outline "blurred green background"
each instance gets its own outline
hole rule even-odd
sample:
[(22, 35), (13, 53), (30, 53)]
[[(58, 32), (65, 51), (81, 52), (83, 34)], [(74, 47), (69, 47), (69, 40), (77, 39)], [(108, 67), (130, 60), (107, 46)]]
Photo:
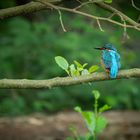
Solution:
[[(140, 54), (139, 56), (140, 48), (139, 46), (140, 42), (140, 32), (133, 29), (128, 29), (129, 40), (123, 36), (123, 28), (107, 23), (100, 22), (105, 32), (100, 31), (96, 21), (77, 15), (65, 12), (62, 12), (62, 16), (65, 28), (66, 28), (67, 32), (63, 32), (59, 19), (59, 15), (57, 11), (44, 11), (24, 16), (16, 17), (0, 21), (0, 78), (10, 78), (46, 79), (58, 76), (68, 76), (65, 72), (59, 68), (55, 62), (54, 57), (60, 55), (66, 58), (72, 64), (74, 59), (81, 63), (86, 63), (90, 66), (95, 64), (100, 66), (100, 53), (92, 48), (102, 46), (107, 43), (111, 43), (117, 48), (121, 55), (121, 63), (122, 69), (127, 69), (136, 67), (140, 67)], [(106, 103), (112, 106), (113, 109), (140, 109), (140, 81), (136, 79), (129, 79), (125, 80), (120, 80), (108, 81), (59, 88), (55, 88), (48, 90), (18, 90), (12, 89), (8, 90), (0, 89), (0, 115), (5, 116), (22, 115), (37, 112), (51, 113), (63, 110), (72, 110), (74, 106), (80, 105), (82, 108), (89, 109), (92, 105), (92, 96), (91, 91), (94, 89), (101, 91), (101, 104)], [(120, 0), (116, 1), (114, 0), (113, 5), (136, 21), (140, 11), (135, 10), (131, 5), (131, 2), (126, 0)], [(95, 15), (102, 16), (109, 16), (109, 13), (92, 5), (90, 5), (81, 9)], [(6, 1), (0, 1), (0, 8), (4, 8), (28, 2), (29, 1), (13, 0), (8, 0)], [(75, 6), (78, 4), (71, 1), (67, 1), (62, 3), (65, 6)], [(99, 72), (104, 70), (100, 67)], [(135, 3), (140, 5), (138, 0)], [(113, 17), (118, 21), (117, 17)]]

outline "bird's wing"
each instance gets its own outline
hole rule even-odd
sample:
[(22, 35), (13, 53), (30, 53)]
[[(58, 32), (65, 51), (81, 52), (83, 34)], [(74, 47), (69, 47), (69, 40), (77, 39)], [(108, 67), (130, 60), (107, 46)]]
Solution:
[(119, 69), (121, 67), (120, 60), (120, 56), (116, 51), (115, 56), (118, 66)]
[(103, 52), (102, 58), (103, 62), (104, 63), (106, 68), (111, 68), (112, 64), (112, 60), (113, 56), (115, 56), (114, 61), (118, 62), (117, 63), (118, 68), (122, 67), (121, 66), (120, 61), (120, 55), (116, 52), (109, 51), (111, 52), (107, 51), (104, 51), (106, 52)]
[(110, 68), (112, 64), (111, 57), (110, 53), (108, 51), (104, 51), (102, 57), (103, 62), (105, 66), (105, 68)]

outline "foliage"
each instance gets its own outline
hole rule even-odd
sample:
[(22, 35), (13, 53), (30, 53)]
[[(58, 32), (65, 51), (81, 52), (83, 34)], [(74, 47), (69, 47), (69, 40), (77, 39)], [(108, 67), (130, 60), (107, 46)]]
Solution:
[[(128, 31), (130, 38), (126, 43), (124, 43), (123, 32), (119, 27), (114, 27), (101, 23), (103, 27), (106, 26), (105, 32), (101, 32), (98, 28), (96, 21), (90, 21), (85, 18), (71, 14), (66, 13), (62, 13), (63, 22), (67, 32), (62, 31), (58, 18), (58, 13), (50, 13), (46, 14), (44, 12), (36, 16), (35, 22), (31, 22), (30, 19), (20, 18), (14, 18), (0, 22), (0, 65), (1, 63), (0, 72), (0, 78), (17, 78), (42, 79), (46, 79), (58, 76), (65, 76), (65, 72), (58, 68), (54, 60), (54, 56), (62, 56), (67, 59), (68, 62), (76, 61), (72, 62), (76, 69), (81, 67), (78, 63), (82, 65), (87, 61), (89, 66), (95, 65), (99, 65), (100, 61), (100, 52), (94, 51), (94, 47), (101, 46), (109, 42), (116, 46), (121, 55), (121, 63), (122, 69), (135, 67), (139, 67), (139, 61), (140, 57), (139, 52), (139, 39), (140, 33), (135, 31), (129, 30)], [(140, 109), (139, 99), (140, 97), (140, 91), (139, 80), (121, 80), (117, 81), (111, 81), (77, 86), (61, 88), (57, 88), (49, 90), (4, 90), (0, 89), (0, 115), (20, 115), (37, 111), (38, 112), (53, 112), (72, 108), (77, 104), (85, 109), (91, 109), (92, 96), (88, 94), (83, 94), (90, 92), (91, 88), (95, 88), (101, 91), (104, 95), (100, 97), (101, 104), (108, 103), (115, 109)], [(101, 10), (100, 11), (95, 8), (88, 8), (88, 10), (97, 14), (97, 15), (104, 14), (108, 16), (106, 12)], [(137, 12), (134, 12), (130, 9), (126, 8), (127, 14), (132, 15), (135, 19), (137, 16)], [(98, 71), (103, 71), (100, 66)], [(72, 65), (70, 69), (74, 69)], [(92, 71), (94, 67), (89, 70)]]
[(66, 59), (60, 56), (57, 56), (56, 58), (55, 56), (55, 60), (57, 64), (69, 74), (68, 67), (69, 69), (69, 65)]
[(88, 65), (88, 63), (84, 63), (83, 65), (81, 64), (77, 61), (76, 60), (74, 61), (75, 65), (73, 64), (69, 65), (69, 64), (66, 59), (61, 56), (56, 56), (55, 59), (56, 62), (59, 66), (60, 67), (66, 71), (69, 76), (76, 76), (90, 74), (96, 71), (96, 69), (97, 71), (99, 67), (97, 65), (93, 65), (88, 69), (84, 68)]
[(105, 3), (112, 3), (112, 0), (104, 0)]
[[(80, 114), (85, 122), (86, 126), (88, 129), (89, 133), (83, 137), (78, 136), (77, 133), (76, 128), (75, 130), (73, 126), (72, 129), (71, 129), (76, 138), (76, 140), (88, 140), (93, 139), (91, 140), (96, 140), (98, 135), (104, 130), (107, 124), (107, 120), (106, 119), (102, 114), (102, 112), (106, 111), (106, 110), (110, 109), (110, 105), (109, 107), (106, 103), (103, 107), (98, 108), (99, 102), (98, 104), (99, 97), (100, 99), (100, 94), (97, 90), (93, 90), (92, 92), (94, 96), (95, 101), (94, 102), (94, 107), (93, 111), (83, 111), (80, 106), (75, 107), (75, 110), (80, 113)], [(72, 140), (72, 138), (70, 139)]]

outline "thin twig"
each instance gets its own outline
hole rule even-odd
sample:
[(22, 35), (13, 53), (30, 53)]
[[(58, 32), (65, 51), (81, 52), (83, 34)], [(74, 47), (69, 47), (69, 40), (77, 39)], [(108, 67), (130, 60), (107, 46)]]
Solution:
[(58, 11), (59, 15), (59, 20), (62, 28), (65, 33), (66, 31), (65, 27), (63, 23), (61, 11), (60, 12), (59, 8), (56, 7), (58, 6), (53, 5), (50, 3), (40, 0), (36, 0), (36, 1), (48, 6), (51, 8), (52, 8)]
[(140, 8), (135, 5), (134, 0), (131, 0), (132, 5), (136, 10), (140, 11)]
[(61, 11), (59, 10), (58, 9), (60, 23), (62, 28), (65, 33), (66, 31), (66, 30), (63, 23)]
[(84, 6), (89, 5), (87, 4), (92, 4), (94, 2), (92, 1), (86, 1), (88, 2), (84, 2), (82, 3), (78, 6), (73, 9), (76, 10), (77, 10), (83, 7)]
[[(127, 24), (125, 25), (117, 21), (113, 20), (109, 18), (95, 16), (78, 10), (74, 10), (72, 9), (59, 6), (53, 4), (48, 2), (48, 0), (40, 0), (36, 0), (36, 2), (30, 2), (24, 5), (17, 6), (9, 8), (3, 9), (0, 10), (0, 19), (2, 19), (6, 18), (23, 14), (25, 14), (37, 11), (42, 10), (49, 8), (52, 8), (56, 10), (61, 10), (66, 11), (77, 14), (87, 17), (91, 19), (106, 21), (120, 26), (122, 27), (131, 28), (135, 29), (140, 31), (140, 24), (139, 24), (124, 14), (118, 10), (114, 8), (109, 5), (105, 4), (101, 2), (97, 2), (96, 5), (100, 6), (100, 7), (105, 9), (113, 13), (118, 13), (122, 15), (125, 20), (130, 24)], [(59, 0), (49, 0), (50, 1), (57, 2), (61, 0)]]
[(115, 12), (111, 14), (108, 18), (110, 19), (117, 14)]
[(66, 11), (77, 14), (85, 16), (90, 18), (93, 19), (98, 20), (96, 19), (100, 20), (107, 21), (111, 23), (113, 23), (120, 26), (130, 28), (132, 28), (140, 31), (140, 28), (136, 26), (126, 24), (126, 25), (123, 24), (114, 20), (108, 18), (102, 17), (100, 17), (86, 13), (83, 12), (78, 10), (67, 8), (59, 6), (54, 5), (45, 1), (44, 1), (38, 0), (38, 3), (40, 1), (41, 3), (45, 3), (44, 4), (49, 6), (57, 10), (59, 9), (60, 10)]
[(110, 5), (103, 3), (96, 3), (96, 5), (112, 13), (120, 14), (128, 23), (136, 27), (140, 28), (140, 24), (136, 22), (132, 19), (120, 11), (116, 9)]
[(97, 18), (97, 23), (99, 27), (99, 28), (103, 33), (104, 31), (101, 26), (100, 22)]
[(81, 4), (83, 3), (79, 0), (75, 0), (78, 2)]
[(116, 14), (120, 17), (124, 24), (124, 30), (123, 34), (124, 40), (125, 42), (125, 39), (129, 39), (128, 32), (127, 34), (126, 22), (124, 18), (122, 17), (123, 16), (118, 13)]
[(81, 4), (80, 5), (72, 9), (77, 10), (83, 7), (89, 5), (87, 4), (99, 3), (97, 2), (102, 2), (102, 0), (90, 0), (82, 3), (81, 1), (77, 0), (75, 1), (77, 1)]

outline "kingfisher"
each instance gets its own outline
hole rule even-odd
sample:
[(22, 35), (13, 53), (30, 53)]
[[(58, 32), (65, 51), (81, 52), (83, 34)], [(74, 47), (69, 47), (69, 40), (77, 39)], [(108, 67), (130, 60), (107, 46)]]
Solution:
[(118, 53), (116, 48), (111, 44), (108, 44), (104, 45), (104, 46), (100, 48), (96, 48), (94, 49), (100, 50), (102, 51), (101, 62), (101, 64), (107, 73), (109, 73), (109, 77), (112, 78), (116, 78), (118, 73), (118, 69), (119, 70), (121, 66), (120, 61), (120, 57), (119, 53)]

